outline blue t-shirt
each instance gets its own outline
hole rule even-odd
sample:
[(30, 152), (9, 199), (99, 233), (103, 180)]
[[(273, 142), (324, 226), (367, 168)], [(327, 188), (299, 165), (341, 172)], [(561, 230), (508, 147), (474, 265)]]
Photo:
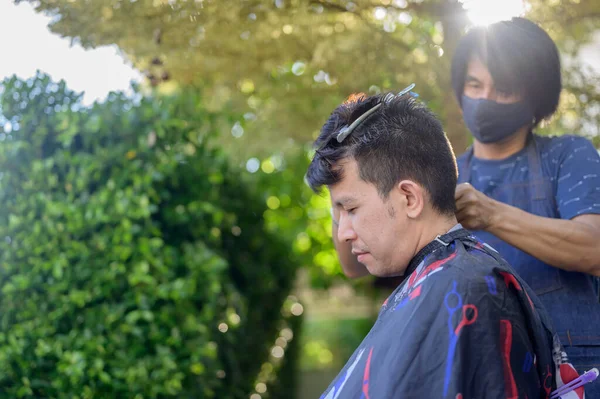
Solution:
[[(469, 181), (474, 188), (493, 199), (539, 216), (567, 220), (583, 214), (600, 214), (600, 156), (588, 139), (575, 136), (546, 137), (533, 135), (532, 139), (523, 150), (503, 160), (478, 160), (470, 151), (458, 158), (459, 182)], [(572, 345), (594, 345), (600, 349), (600, 306), (598, 299), (598, 278), (582, 273), (565, 271), (551, 266), (509, 244), (487, 231), (473, 231), (474, 235), (497, 250), (540, 298), (552, 317), (554, 325), (562, 340)], [(470, 157), (471, 161), (469, 170), (467, 164)], [(600, 362), (600, 350), (597, 356)]]
[[(556, 209), (561, 219), (570, 219), (581, 214), (600, 214), (600, 156), (589, 140), (582, 137), (570, 135), (555, 137), (536, 136), (535, 137), (544, 175), (553, 183)], [(473, 157), (471, 161), (471, 177), (470, 182), (473, 187), (485, 194), (493, 198), (496, 187), (507, 182), (528, 184), (530, 174), (526, 148), (519, 152), (503, 160), (484, 160)], [(467, 153), (458, 158), (459, 173), (464, 170)], [(522, 208), (518, 202), (508, 204)]]

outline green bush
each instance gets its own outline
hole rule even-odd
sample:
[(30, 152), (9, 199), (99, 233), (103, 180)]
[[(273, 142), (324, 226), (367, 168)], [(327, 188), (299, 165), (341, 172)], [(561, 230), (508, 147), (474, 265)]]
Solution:
[(211, 135), (233, 124), (235, 115), (207, 112), (198, 93), (184, 93), (173, 97), (131, 98), (112, 93), (104, 103), (82, 108), (79, 96), (42, 75), (24, 82), (14, 77), (3, 82), (1, 95), (0, 172), (0, 396), (4, 398), (26, 397), (45, 398), (247, 398), (260, 377), (268, 382), (274, 360), (270, 351), (283, 327), (298, 324), (283, 306), (294, 280), (296, 264), (288, 255), (291, 245), (264, 227), (265, 202), (249, 175), (229, 165), (223, 153), (209, 145)]
[(345, 319), (312, 319), (304, 325), (303, 332), (300, 344), (304, 350), (301, 356), (300, 367), (303, 370), (317, 370), (332, 369), (337, 370), (341, 369), (371, 329), (375, 321), (376, 317), (361, 317), (363, 318)]

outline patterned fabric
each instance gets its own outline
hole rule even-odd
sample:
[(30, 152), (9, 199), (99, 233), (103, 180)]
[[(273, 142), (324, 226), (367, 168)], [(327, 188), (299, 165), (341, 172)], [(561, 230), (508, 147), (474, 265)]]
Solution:
[[(479, 242), (464, 229), (458, 229), (450, 240), (443, 236), (422, 250), (408, 267), (409, 275), (383, 304), (377, 320), (369, 333), (321, 398), (326, 399), (349, 398), (533, 398), (548, 398), (551, 391), (579, 376), (570, 365), (558, 339), (549, 326), (548, 319), (537, 298), (493, 249)], [(583, 398), (583, 388), (566, 398)]]

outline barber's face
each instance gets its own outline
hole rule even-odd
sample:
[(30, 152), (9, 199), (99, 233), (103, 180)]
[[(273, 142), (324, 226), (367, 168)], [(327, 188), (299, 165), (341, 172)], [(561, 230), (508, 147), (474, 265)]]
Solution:
[(343, 179), (338, 183), (329, 187), (333, 205), (337, 207), (340, 213), (338, 232), (338, 240), (351, 243), (353, 253), (358, 257), (358, 261), (366, 266), (370, 273), (377, 276), (402, 275), (414, 253), (416, 234), (411, 234), (411, 224), (406, 215), (405, 207), (396, 190), (392, 190), (386, 199), (382, 198), (377, 190), (376, 186), (361, 179), (359, 175), (358, 163), (354, 160), (347, 160), (339, 163), (343, 173)]
[(468, 64), (465, 82), (463, 90), (464, 95), (473, 99), (485, 99), (504, 104), (516, 103), (522, 99), (520, 95), (514, 93), (510, 94), (502, 91), (502, 89), (496, 87), (493, 79), (487, 67), (476, 57), (472, 57)]
[(477, 143), (491, 144), (498, 143), (508, 140), (518, 132), (527, 133), (534, 120), (534, 111), (528, 102), (524, 102), (519, 94), (509, 93), (496, 85), (487, 67), (477, 58), (472, 58), (468, 64), (461, 102), (463, 117), (466, 125), (473, 135)]

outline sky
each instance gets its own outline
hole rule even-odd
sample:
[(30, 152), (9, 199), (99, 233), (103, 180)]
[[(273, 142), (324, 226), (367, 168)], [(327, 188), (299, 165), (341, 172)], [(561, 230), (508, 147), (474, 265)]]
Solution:
[[(15, 5), (12, 0), (0, 0), (0, 35), (4, 40), (0, 41), (0, 51), (3, 55), (0, 61), (0, 80), (14, 74), (25, 79), (34, 76), (37, 70), (47, 73), (55, 80), (64, 79), (71, 90), (84, 93), (83, 102), (88, 105), (97, 100), (103, 100), (110, 91), (128, 91), (131, 81), (140, 81), (143, 77), (120, 55), (117, 46), (106, 46), (86, 51), (79, 45), (70, 46), (70, 41), (53, 34), (46, 27), (52, 18), (35, 12), (30, 4), (26, 3)], [(462, 0), (469, 17), (474, 24), (484, 25), (522, 14), (525, 8), (522, 0)], [(595, 68), (600, 74), (600, 33), (595, 43), (582, 48), (582, 59)]]
[(119, 53), (117, 46), (107, 46), (87, 51), (78, 45), (70, 46), (70, 40), (62, 38), (50, 32), (47, 27), (52, 18), (35, 12), (30, 4), (26, 3), (15, 5), (12, 0), (0, 0), (0, 51), (3, 55), (0, 59), (0, 80), (15, 74), (24, 79), (34, 76), (37, 70), (41, 70), (56, 80), (64, 79), (71, 90), (84, 93), (83, 101), (87, 106), (96, 100), (103, 100), (110, 91), (128, 91), (132, 80), (137, 81), (141, 80), (141, 74), (130, 66)]
[(472, 23), (479, 25), (487, 25), (498, 21), (510, 19), (511, 17), (522, 15), (526, 9), (522, 0), (462, 0), (463, 6), (467, 11), (467, 14)]

